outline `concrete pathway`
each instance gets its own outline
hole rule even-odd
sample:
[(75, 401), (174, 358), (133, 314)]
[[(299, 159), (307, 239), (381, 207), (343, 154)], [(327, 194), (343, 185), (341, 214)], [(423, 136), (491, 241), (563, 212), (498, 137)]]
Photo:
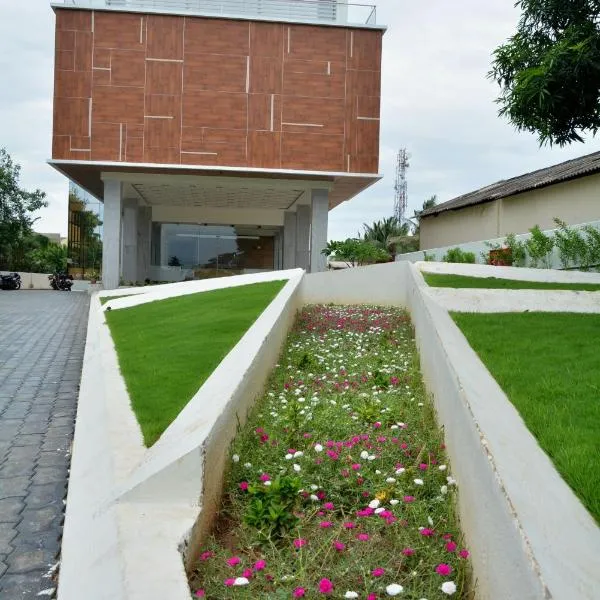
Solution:
[(59, 553), (62, 524), (79, 383), (85, 342), (89, 297), (87, 293), (44, 291), (0, 291), (0, 599), (5, 600), (20, 600), (50, 596), (38, 593), (56, 587), (51, 572)]

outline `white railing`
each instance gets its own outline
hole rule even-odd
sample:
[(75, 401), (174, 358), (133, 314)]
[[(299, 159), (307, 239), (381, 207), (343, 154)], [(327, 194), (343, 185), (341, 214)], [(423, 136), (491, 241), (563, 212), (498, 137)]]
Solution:
[(152, 11), (163, 11), (181, 14), (195, 14), (254, 17), (271, 19), (345, 24), (350, 23), (376, 25), (376, 5), (361, 4), (331, 0), (62, 0), (65, 5), (119, 10)]

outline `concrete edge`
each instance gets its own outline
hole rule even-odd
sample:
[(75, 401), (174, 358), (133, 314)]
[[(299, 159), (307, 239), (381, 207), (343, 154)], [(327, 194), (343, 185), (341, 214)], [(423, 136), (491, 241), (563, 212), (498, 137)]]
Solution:
[(477, 599), (517, 598), (523, 600), (544, 598), (593, 600), (600, 584), (594, 564), (600, 552), (600, 529), (575, 495), (559, 475), (551, 461), (531, 434), (517, 411), (444, 309), (423, 293), (422, 279), (415, 266), (409, 265), (407, 281), (408, 303), (415, 328), (423, 375), (428, 389), (433, 395), (439, 419), (444, 426), (448, 451), (459, 486), (459, 509), (464, 535), (472, 551), (473, 570), (477, 579)]

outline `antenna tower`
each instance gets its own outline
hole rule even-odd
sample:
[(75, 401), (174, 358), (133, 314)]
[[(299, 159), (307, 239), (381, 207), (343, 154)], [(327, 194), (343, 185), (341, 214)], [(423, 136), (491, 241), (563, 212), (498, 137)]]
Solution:
[(394, 215), (399, 223), (402, 224), (405, 222), (405, 214), (407, 206), (407, 190), (406, 169), (410, 166), (408, 160), (410, 156), (405, 148), (403, 148), (398, 151), (397, 159), (395, 188)]

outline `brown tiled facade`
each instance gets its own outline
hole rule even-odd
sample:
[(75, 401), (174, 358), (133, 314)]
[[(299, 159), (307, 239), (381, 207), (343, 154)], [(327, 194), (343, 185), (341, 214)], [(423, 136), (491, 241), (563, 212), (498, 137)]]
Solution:
[(56, 9), (56, 52), (52, 159), (105, 161), (310, 170), (361, 173), (378, 173), (380, 97), (381, 30), (375, 30), (217, 19), (62, 9)]

